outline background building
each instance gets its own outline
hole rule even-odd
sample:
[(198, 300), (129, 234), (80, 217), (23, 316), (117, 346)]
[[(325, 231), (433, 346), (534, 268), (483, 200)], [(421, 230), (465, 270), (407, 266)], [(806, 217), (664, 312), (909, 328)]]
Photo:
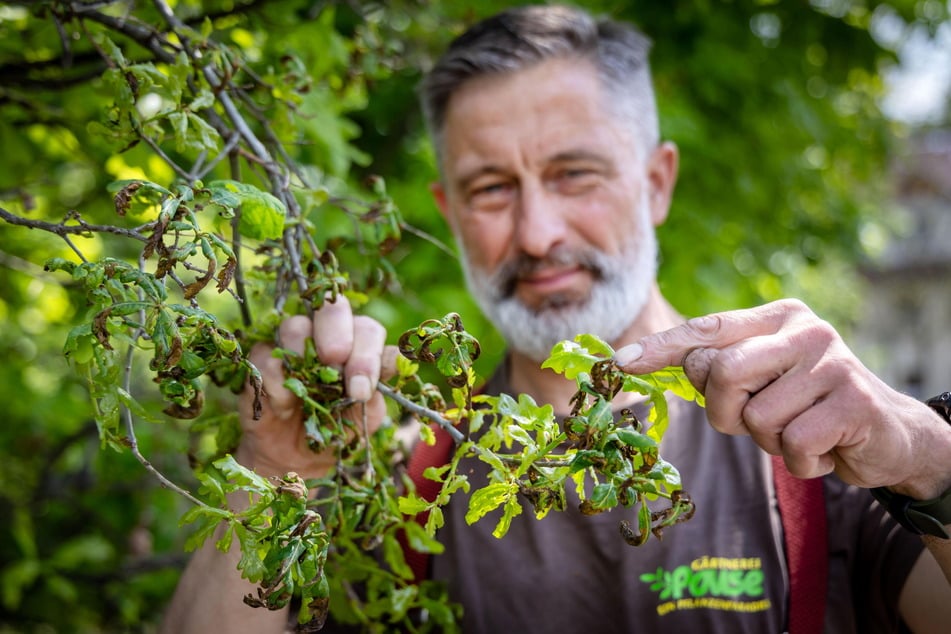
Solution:
[(858, 353), (889, 384), (919, 398), (926, 398), (951, 389), (951, 129), (928, 133), (917, 141), (912, 152), (896, 166), (898, 202), (896, 212), (904, 215), (902, 236), (890, 244), (879, 259), (862, 269), (869, 283), (865, 313), (856, 331), (855, 346)]

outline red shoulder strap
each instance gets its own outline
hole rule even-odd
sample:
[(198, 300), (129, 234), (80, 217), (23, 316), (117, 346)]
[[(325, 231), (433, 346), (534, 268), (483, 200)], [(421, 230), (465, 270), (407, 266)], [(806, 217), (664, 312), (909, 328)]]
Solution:
[(780, 456), (772, 456), (774, 482), (785, 538), (786, 555), (789, 572), (788, 634), (821, 634), (823, 630), (827, 589), (828, 539), (826, 524), (826, 511), (822, 478), (804, 480), (794, 477), (786, 468)]
[[(430, 502), (435, 501), (440, 489), (440, 484), (423, 476), (423, 472), (430, 466), (438, 467), (448, 463), (454, 443), (448, 432), (438, 425), (434, 424), (432, 426), (437, 441), (431, 446), (423, 442), (418, 442), (414, 448), (407, 467), (408, 475), (415, 485), (417, 494), (424, 499)], [(406, 561), (413, 573), (415, 583), (419, 583), (429, 577), (429, 554), (419, 552), (411, 548), (408, 543), (402, 540), (404, 555)], [(426, 523), (430, 512), (426, 511), (416, 515), (416, 521), (422, 525)]]

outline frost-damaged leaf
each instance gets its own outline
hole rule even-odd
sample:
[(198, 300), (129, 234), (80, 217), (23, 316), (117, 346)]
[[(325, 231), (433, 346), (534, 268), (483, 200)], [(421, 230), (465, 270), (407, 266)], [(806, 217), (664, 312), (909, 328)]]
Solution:
[(493, 536), (500, 539), (505, 536), (509, 529), (513, 518), (522, 513), (522, 508), (516, 496), (513, 495), (506, 500), (503, 514), (493, 531)]
[(241, 486), (261, 495), (267, 494), (272, 495), (274, 491), (274, 486), (264, 478), (241, 465), (229, 454), (213, 463), (226, 477)]
[(481, 489), (475, 491), (471, 496), (468, 510), (465, 516), (465, 520), (470, 525), (477, 521), (489, 512), (495, 509), (513, 497), (516, 489), (509, 483), (492, 483)]
[(554, 346), (548, 359), (542, 364), (541, 368), (550, 368), (557, 372), (563, 374), (568, 380), (574, 380), (582, 373), (589, 373), (595, 362), (602, 360), (598, 355), (610, 356), (614, 353), (607, 344), (593, 335), (579, 335), (575, 341), (561, 341)]
[(259, 240), (276, 239), (282, 235), (286, 213), (285, 205), (274, 196), (251, 185), (230, 180), (217, 180), (207, 184), (206, 188), (210, 194), (210, 202), (232, 209), (240, 206), (241, 212), (239, 231), (244, 236)]

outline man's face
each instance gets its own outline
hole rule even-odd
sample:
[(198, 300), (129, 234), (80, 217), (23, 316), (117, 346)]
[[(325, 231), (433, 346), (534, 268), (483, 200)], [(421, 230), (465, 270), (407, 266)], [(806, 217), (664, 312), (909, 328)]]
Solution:
[(462, 251), (467, 281), (479, 304), (514, 349), (536, 360), (545, 359), (554, 343), (582, 332), (594, 332), (609, 341), (616, 340), (641, 312), (655, 280), (656, 244), (652, 227), (663, 220), (667, 204), (651, 206), (652, 180), (649, 158), (638, 156), (633, 130), (606, 105), (610, 103), (590, 63), (577, 60), (551, 60), (511, 75), (486, 77), (468, 82), (450, 98), (444, 130), (443, 186), (434, 186), (437, 202), (453, 228)]

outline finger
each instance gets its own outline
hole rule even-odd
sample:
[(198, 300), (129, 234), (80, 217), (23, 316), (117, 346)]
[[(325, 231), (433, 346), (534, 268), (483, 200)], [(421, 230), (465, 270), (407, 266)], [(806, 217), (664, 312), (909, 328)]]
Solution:
[(344, 295), (338, 295), (335, 302), (326, 301), (320, 309), (316, 311), (314, 317), (313, 336), (315, 341), (317, 354), (322, 363), (339, 368), (344, 366), (350, 356), (354, 343), (354, 319), (350, 303)]
[[(730, 434), (740, 434), (751, 433), (744, 414), (752, 398), (796, 365), (800, 353), (781, 336), (763, 336), (744, 340), (718, 352), (710, 361), (709, 370), (705, 386), (707, 417), (712, 426), (720, 432)], [(764, 419), (755, 421), (758, 425), (756, 432), (770, 433), (769, 422), (764, 413)], [(757, 411), (769, 412), (765, 408)]]
[(831, 383), (813, 380), (814, 366), (799, 364), (784, 373), (752, 396), (740, 413), (745, 426), (758, 445), (771, 454), (776, 455), (783, 453), (783, 435), (788, 426), (814, 408), (827, 397), (831, 389)]
[(682, 364), (685, 374), (695, 388), (702, 393), (705, 393), (706, 386), (712, 362), (720, 351), (714, 348), (695, 348), (687, 353), (683, 360)]
[(386, 415), (386, 404), (383, 395), (378, 392), (374, 392), (370, 400), (366, 403), (367, 423), (367, 427), (366, 434), (371, 435), (377, 431), (381, 425), (383, 420)]
[(299, 355), (303, 355), (305, 348), (305, 340), (312, 336), (312, 325), (310, 319), (302, 315), (297, 315), (286, 318), (280, 325), (278, 329), (278, 339), (282, 348), (284, 348)]
[(824, 475), (837, 468), (837, 454), (848, 451), (862, 442), (862, 438), (859, 432), (862, 426), (843, 421), (837, 412), (841, 412), (841, 408), (833, 405), (831, 401), (821, 401), (798, 416), (784, 428), (780, 438), (784, 462), (792, 475), (802, 478), (812, 478)]
[[(272, 355), (273, 346), (261, 343), (257, 343), (252, 349), (248, 358), (261, 374), (262, 386), (261, 404), (264, 416), (274, 416), (280, 419), (285, 419), (293, 415), (299, 410), (300, 402), (296, 396), (284, 387), (284, 370), (282, 361)], [(240, 410), (244, 421), (251, 421), (254, 393), (250, 387), (246, 386), (240, 401)]]
[(618, 350), (615, 355), (615, 360), (624, 371), (634, 374), (642, 374), (652, 372), (668, 366), (680, 366), (690, 351), (697, 348), (723, 348), (747, 338), (775, 333), (789, 321), (811, 313), (805, 305), (797, 300), (782, 300), (754, 308), (712, 314), (692, 319), (677, 327), (642, 338), (639, 342)]
[(353, 317), (353, 346), (349, 357), (344, 367), (344, 374), (350, 398), (365, 403), (372, 397), (381, 374), (381, 361), (384, 349), (386, 331), (380, 323), (370, 317), (362, 316)]
[(397, 367), (397, 359), (400, 354), (397, 346), (389, 345), (384, 347), (381, 363), (381, 379), (386, 381), (396, 376), (398, 372)]

